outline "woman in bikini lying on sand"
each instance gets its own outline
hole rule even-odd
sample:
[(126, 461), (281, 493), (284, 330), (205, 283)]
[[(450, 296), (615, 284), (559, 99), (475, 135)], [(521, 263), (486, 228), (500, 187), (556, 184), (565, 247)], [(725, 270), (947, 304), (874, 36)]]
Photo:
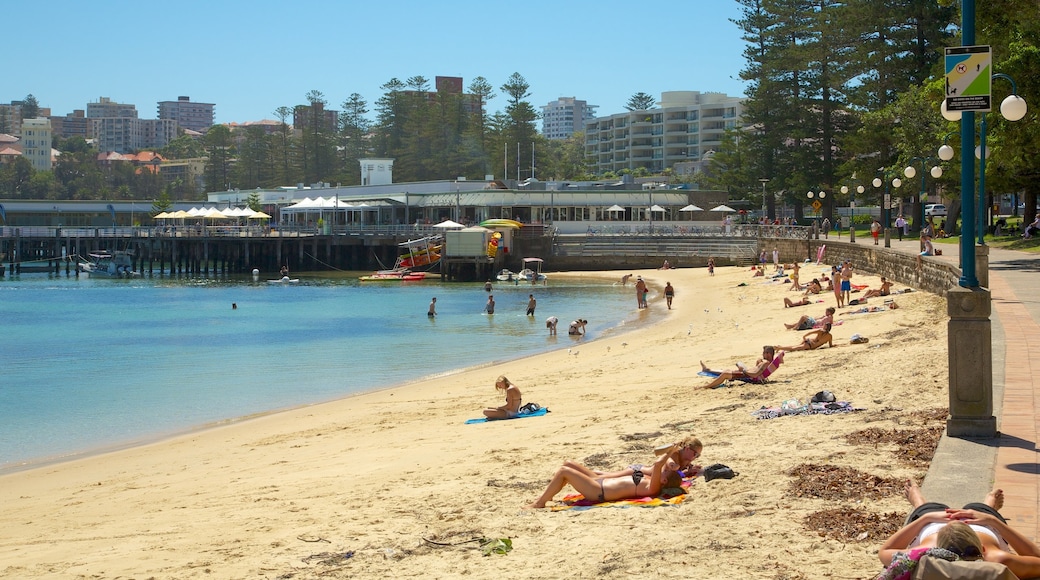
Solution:
[(559, 468), (543, 493), (538, 499), (527, 507), (537, 509), (542, 508), (568, 484), (586, 498), (596, 502), (615, 501), (634, 498), (658, 496), (664, 487), (679, 487), (682, 480), (682, 474), (679, 466), (688, 465), (699, 456), (702, 446), (697, 438), (687, 438), (681, 442), (674, 444), (657, 458), (650, 474), (644, 473), (642, 466), (636, 466), (621, 472), (603, 474), (569, 461)]
[(1003, 490), (995, 489), (988, 494), (983, 502), (969, 503), (961, 509), (953, 509), (944, 504), (926, 501), (918, 486), (911, 480), (904, 484), (905, 495), (913, 508), (906, 525), (889, 537), (879, 550), (878, 555), (882, 565), (891, 566), (894, 560), (903, 559), (899, 564), (911, 570), (920, 556), (920, 549), (941, 548), (951, 551), (962, 560), (981, 560), (1003, 564), (1019, 578), (1034, 578), (1040, 576), (1040, 548), (1021, 533), (1010, 527), (999, 511), (1004, 502)]

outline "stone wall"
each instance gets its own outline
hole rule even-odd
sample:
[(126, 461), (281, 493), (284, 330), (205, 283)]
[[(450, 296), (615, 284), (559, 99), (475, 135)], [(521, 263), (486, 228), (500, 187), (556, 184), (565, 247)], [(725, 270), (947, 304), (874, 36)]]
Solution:
[(815, 263), (818, 249), (826, 245), (822, 262), (831, 266), (849, 258), (856, 270), (886, 277), (896, 283), (945, 297), (949, 288), (957, 286), (961, 273), (960, 268), (934, 257), (921, 257), (866, 243), (861, 244), (839, 241), (835, 239), (802, 241), (785, 239), (763, 239), (759, 249), (767, 251), (767, 261), (771, 262), (771, 252), (775, 246), (779, 251), (781, 260), (785, 262), (802, 261), (808, 258)]

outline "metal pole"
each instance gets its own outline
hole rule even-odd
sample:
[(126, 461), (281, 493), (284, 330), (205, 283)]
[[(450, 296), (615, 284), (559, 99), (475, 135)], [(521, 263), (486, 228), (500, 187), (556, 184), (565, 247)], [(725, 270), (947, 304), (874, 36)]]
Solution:
[[(975, 186), (975, 164), (973, 159), (975, 116), (974, 111), (963, 111), (961, 119), (961, 183), (962, 231), (960, 247), (962, 275), (958, 282), (959, 286), (975, 288), (979, 286), (976, 274), (974, 245), (975, 209), (973, 197)], [(962, 45), (967, 46), (975, 45), (975, 0), (962, 0)]]
[(982, 112), (980, 127), (980, 153), (978, 187), (978, 192), (977, 241), (978, 245), (985, 245), (984, 237), (987, 224), (985, 206), (986, 195), (985, 184), (986, 154), (987, 155), (986, 147), (987, 125), (986, 120), (987, 114)]

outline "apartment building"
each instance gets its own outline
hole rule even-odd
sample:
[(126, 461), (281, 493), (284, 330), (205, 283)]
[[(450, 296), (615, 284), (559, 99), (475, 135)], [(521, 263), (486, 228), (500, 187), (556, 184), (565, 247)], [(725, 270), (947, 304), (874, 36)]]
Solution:
[(631, 111), (593, 119), (585, 123), (585, 151), (592, 170), (599, 174), (643, 167), (655, 173), (671, 168), (677, 163), (702, 161), (706, 155), (719, 147), (725, 132), (741, 123), (744, 99), (713, 92), (702, 93), (698, 91), (672, 91), (663, 93), (657, 108), (641, 111)]
[(24, 119), (21, 124), (22, 137), (21, 141), (22, 149), (22, 154), (32, 165), (36, 171), (48, 171), (52, 169), (52, 137), (50, 119), (39, 117), (38, 118)]
[(108, 97), (101, 97), (98, 102), (87, 104), (87, 116), (89, 123), (89, 136), (95, 138), (100, 151), (114, 151), (120, 153), (129, 153), (146, 148), (162, 148), (177, 136), (178, 122), (172, 119), (138, 119), (135, 105), (112, 102)]
[[(24, 102), (16, 99), (8, 104), (0, 103), (0, 133), (9, 134), (20, 138), (23, 113), (22, 109)], [(36, 116), (39, 117), (48, 117), (52, 114), (50, 108), (43, 107), (39, 107)]]
[(541, 107), (542, 113), (542, 134), (548, 139), (564, 140), (570, 137), (576, 132), (584, 131), (585, 122), (595, 119), (596, 105), (588, 105), (586, 101), (577, 99), (573, 97), (562, 97)]
[(158, 102), (158, 118), (176, 121), (179, 127), (201, 133), (205, 133), (214, 123), (215, 115), (215, 104), (192, 102), (189, 96), (179, 96), (176, 101), (164, 101)]
[(90, 128), (90, 124), (86, 117), (85, 110), (78, 109), (64, 116), (53, 116), (49, 117), (52, 127), (52, 134), (56, 137), (67, 139), (71, 137), (81, 137), (85, 139), (90, 138), (89, 132)]

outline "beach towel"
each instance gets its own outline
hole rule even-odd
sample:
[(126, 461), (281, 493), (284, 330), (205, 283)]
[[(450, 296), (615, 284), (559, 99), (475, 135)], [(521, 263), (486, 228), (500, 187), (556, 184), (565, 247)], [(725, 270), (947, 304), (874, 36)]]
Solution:
[(804, 405), (795, 399), (791, 399), (778, 406), (763, 407), (750, 413), (757, 419), (772, 419), (783, 416), (794, 415), (824, 415), (846, 413), (866, 410), (863, 408), (854, 407), (851, 402), (839, 401), (825, 403), (819, 402), (814, 402)]
[[(677, 506), (685, 500), (687, 493), (680, 494), (664, 493), (657, 497), (646, 497), (604, 502), (594, 502), (585, 498), (581, 493), (566, 495), (561, 501), (561, 505), (552, 506), (550, 511), (562, 511), (567, 510), (584, 511), (592, 508), (609, 507), (621, 508), (636, 507), (646, 507)], [(683, 490), (688, 490), (692, 483), (692, 479), (688, 480), (683, 479)]]
[[(532, 412), (522, 412), (516, 417), (511, 418), (513, 419), (542, 416), (550, 411), (546, 408), (541, 408)], [(490, 421), (486, 418), (480, 418), (478, 419), (470, 419), (464, 422), (466, 424), (485, 423)], [(508, 419), (497, 419), (493, 421), (510, 420)]]

